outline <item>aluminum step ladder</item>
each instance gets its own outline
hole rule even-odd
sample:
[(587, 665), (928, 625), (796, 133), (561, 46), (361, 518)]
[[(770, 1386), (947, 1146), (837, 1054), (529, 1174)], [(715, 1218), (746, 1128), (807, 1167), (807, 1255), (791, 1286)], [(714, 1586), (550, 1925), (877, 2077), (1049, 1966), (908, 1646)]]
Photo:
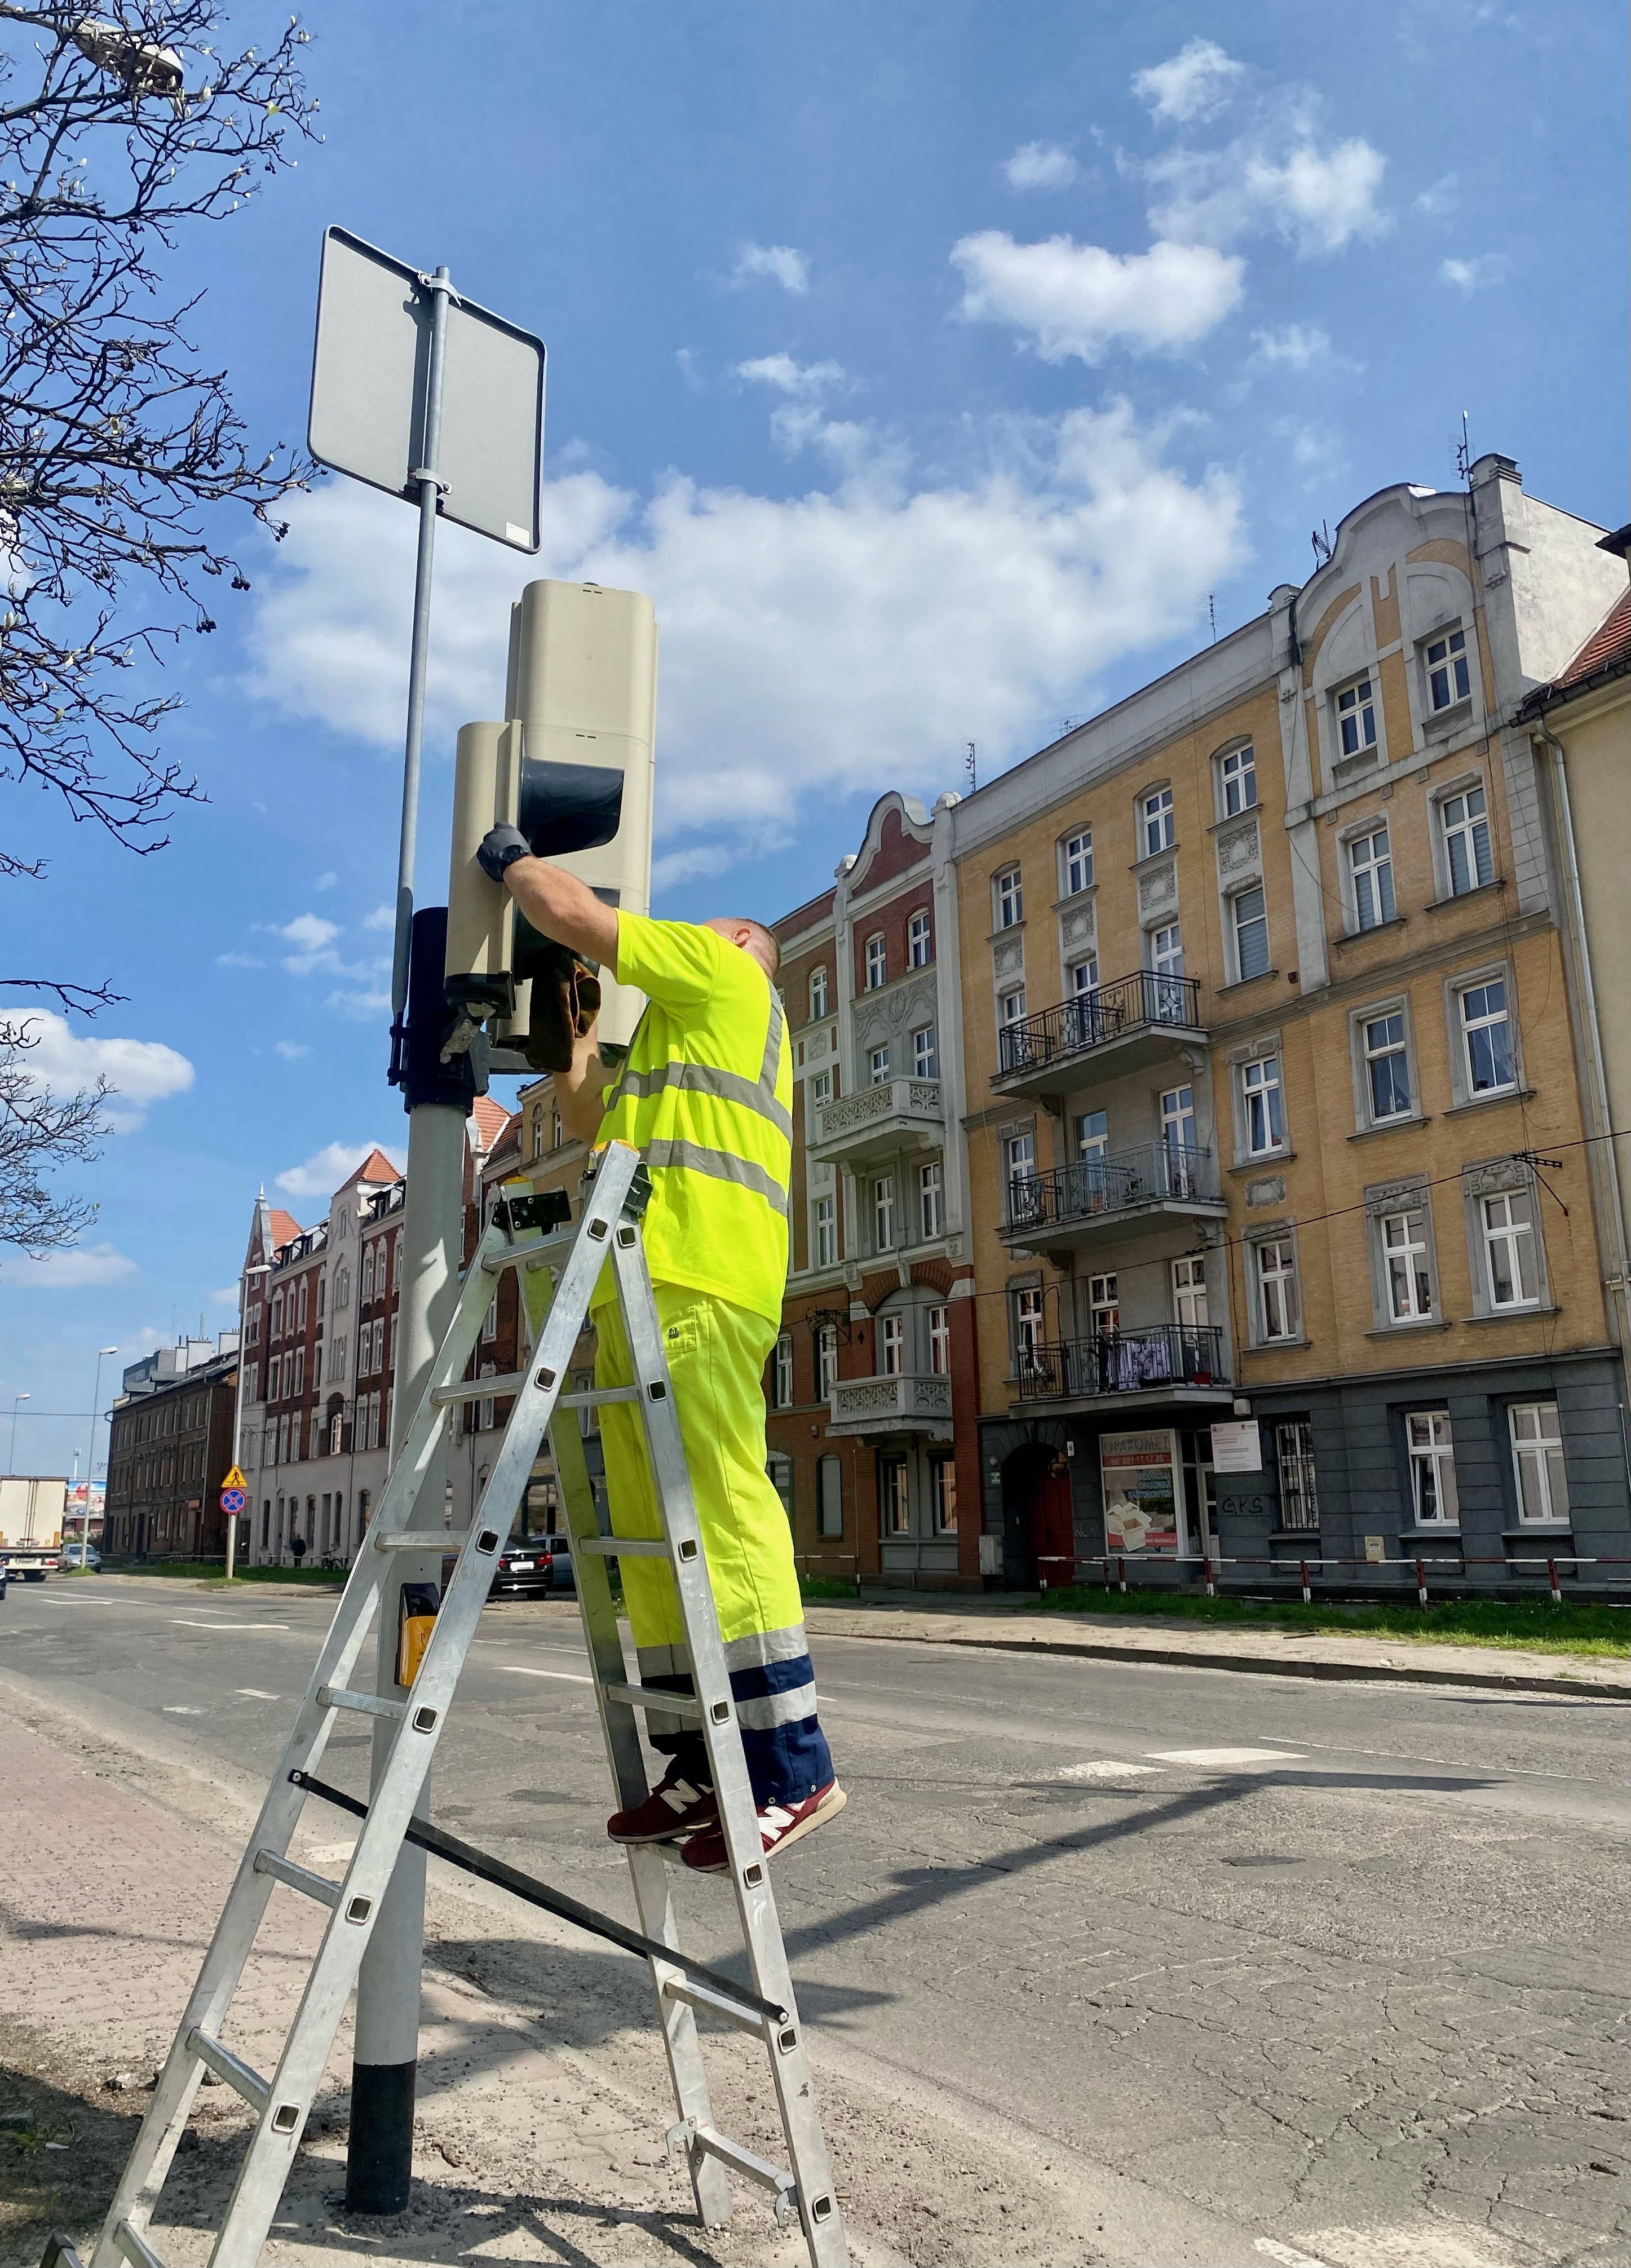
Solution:
[[(258, 2115), (209, 2258), (214, 2268), (254, 2268), (273, 2221), (401, 1845), (409, 1838), (648, 1959), (679, 2117), (667, 2137), (671, 2154), (684, 2152), (702, 2222), (718, 2227), (732, 2211), (732, 2174), (770, 2192), (780, 2224), (801, 2223), (813, 2268), (844, 2268), (848, 2252), (753, 1801), (638, 1225), (648, 1185), (636, 1150), (615, 1142), (598, 1154), (577, 1228), (531, 1234), (551, 1200), (534, 1196), (496, 1208), (314, 1669), (310, 1683), (92, 2257), (92, 2268), (164, 2268), (146, 2234), (197, 2089), (208, 2072), (239, 2091)], [(699, 1725), (710, 1760), (752, 1989), (691, 1961), (681, 1952), (669, 1886), (673, 1846), (631, 1846), (627, 1852), (640, 1929), (634, 1932), (412, 1818), (502, 1550), (547, 1429), (557, 1458), (594, 1681), (619, 1806), (637, 1805), (649, 1792), (636, 1713), (644, 1709)], [(391, 1578), (392, 1553), (436, 1551), (443, 1529), (411, 1524), (422, 1484), (451, 1409), (476, 1397), (516, 1397), (490, 1480), (444, 1592), (429, 1642), (404, 1698), (353, 1689), (350, 1678)], [(231, 2003), (275, 1884), (316, 1900), (329, 1917), (274, 2073), (263, 2077), (221, 2043)], [(660, 1541), (620, 1541), (598, 1534), (576, 1411), (605, 1401), (638, 1402), (665, 1533)], [(630, 1682), (605, 1561), (638, 1555), (665, 1557), (675, 1583), (693, 1664), (694, 1699)], [(722, 2133), (712, 2121), (697, 2012), (764, 2041), (786, 2139), (786, 2167), (774, 2165)], [(599, 1394), (562, 1391), (594, 1287), (609, 1257), (624, 1320), (636, 1383)], [(513, 1266), (537, 1329), (531, 1360), (510, 1378), (464, 1378), (498, 1276)], [(395, 1722), (387, 1764), (365, 1807), (315, 1778), (326, 1741), (344, 1712)], [(342, 1881), (292, 1863), (287, 1850), (307, 1800), (333, 1800), (364, 1820)]]

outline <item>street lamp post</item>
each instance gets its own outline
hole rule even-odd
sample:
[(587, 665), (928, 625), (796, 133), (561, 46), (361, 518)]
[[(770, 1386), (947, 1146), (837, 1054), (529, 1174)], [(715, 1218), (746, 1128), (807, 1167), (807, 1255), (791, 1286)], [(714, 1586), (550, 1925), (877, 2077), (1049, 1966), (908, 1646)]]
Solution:
[(16, 1426), (20, 1402), (33, 1397), (29, 1392), (24, 1391), (14, 1396), (13, 1411), (11, 1425), (11, 1441), (8, 1457), (8, 1475), (15, 1476), (15, 1454)]
[[(233, 1470), (240, 1470), (242, 1403), (246, 1367), (245, 1355), (247, 1281), (251, 1276), (263, 1276), (270, 1273), (270, 1263), (257, 1263), (246, 1266), (240, 1277), (238, 1365), (234, 1407), (232, 1463)], [(228, 1583), (234, 1579), (237, 1514), (226, 1516), (225, 1579)]]
[[(115, 1345), (98, 1349), (87, 1459), (86, 1496), (82, 1531), (81, 1566), (88, 1572), (91, 1498), (94, 1486), (97, 1426), (100, 1421), (100, 1375), (102, 1360), (107, 1356), (120, 1351)], [(105, 1504), (106, 1500), (107, 1476), (105, 1473)]]

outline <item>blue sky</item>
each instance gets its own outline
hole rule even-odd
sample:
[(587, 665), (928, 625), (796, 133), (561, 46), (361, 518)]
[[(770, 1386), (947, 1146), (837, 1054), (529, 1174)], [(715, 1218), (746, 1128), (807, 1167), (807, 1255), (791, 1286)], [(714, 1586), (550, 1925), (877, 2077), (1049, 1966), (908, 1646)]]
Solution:
[[(550, 346), (544, 551), (531, 569), (648, 589), (662, 622), (657, 910), (778, 913), (822, 887), (882, 787), (956, 788), (972, 739), (985, 778), (1204, 642), (1311, 569), (1309, 529), (1395, 479), (1448, 487), (1464, 409), (1475, 447), (1514, 454), (1535, 493), (1609, 525), (1625, 513), (1624, 24), (1589, 0), (1522, 9), (1424, 0), (1331, 18), (1301, 6), (889, 4), (572, 9), (558, 0), (358, 1), (314, 13), (309, 66), (328, 136), (263, 202), (186, 246), (180, 280), (207, 291), (196, 327), (261, 440), (303, 436), (320, 232), (337, 220), (542, 334)], [(52, 879), (0, 897), (8, 955), (130, 995), (93, 1025), (43, 1023), (41, 1064), (60, 1086), (106, 1069), (120, 1087), (119, 1127), (85, 1184), (102, 1208), (78, 1255), (0, 1268), (0, 1423), (23, 1391), (18, 1467), (65, 1470), (89, 1405), (98, 1344), (131, 1355), (189, 1325), (225, 1326), (256, 1186), (308, 1221), (368, 1143), (402, 1157), (406, 1126), (383, 1078), (386, 990), (413, 533), (408, 508), (332, 479), (297, 504), (282, 551), (245, 537), (252, 588), (175, 665), (188, 705), (168, 740), (210, 798), (177, 814), (169, 850), (139, 861), (9, 789), (6, 825), (53, 860)], [(440, 897), (452, 735), (499, 703), (506, 605), (528, 571), (491, 543), (443, 530), (419, 880), (421, 902)]]

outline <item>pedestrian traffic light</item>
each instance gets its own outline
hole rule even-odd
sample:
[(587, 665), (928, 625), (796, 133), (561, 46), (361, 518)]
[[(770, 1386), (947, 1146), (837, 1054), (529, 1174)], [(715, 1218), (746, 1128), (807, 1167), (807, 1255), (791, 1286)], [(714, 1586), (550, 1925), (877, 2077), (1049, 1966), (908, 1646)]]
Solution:
[[(489, 828), (506, 821), (519, 826), (536, 855), (560, 861), (611, 905), (643, 915), (649, 908), (656, 630), (651, 602), (639, 593), (549, 580), (528, 585), (512, 614), (506, 723), (468, 724), (458, 734), (446, 973), (446, 998), (463, 1020), (463, 1030), (486, 1023), (498, 1046), (527, 1051), (530, 1027), (529, 983), (558, 954), (516, 911), (507, 890), (488, 880), (475, 855)], [(600, 1033), (608, 1043), (627, 1043), (644, 1001), (603, 970)]]

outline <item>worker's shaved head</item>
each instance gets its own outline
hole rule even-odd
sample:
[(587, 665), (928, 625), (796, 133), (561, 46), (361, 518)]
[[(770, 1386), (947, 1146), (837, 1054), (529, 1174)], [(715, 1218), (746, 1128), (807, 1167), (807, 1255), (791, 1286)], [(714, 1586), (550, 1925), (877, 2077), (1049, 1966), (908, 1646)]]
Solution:
[(779, 945), (772, 933), (764, 924), (747, 917), (712, 917), (703, 924), (748, 953), (756, 961), (772, 983), (779, 973), (780, 956)]

